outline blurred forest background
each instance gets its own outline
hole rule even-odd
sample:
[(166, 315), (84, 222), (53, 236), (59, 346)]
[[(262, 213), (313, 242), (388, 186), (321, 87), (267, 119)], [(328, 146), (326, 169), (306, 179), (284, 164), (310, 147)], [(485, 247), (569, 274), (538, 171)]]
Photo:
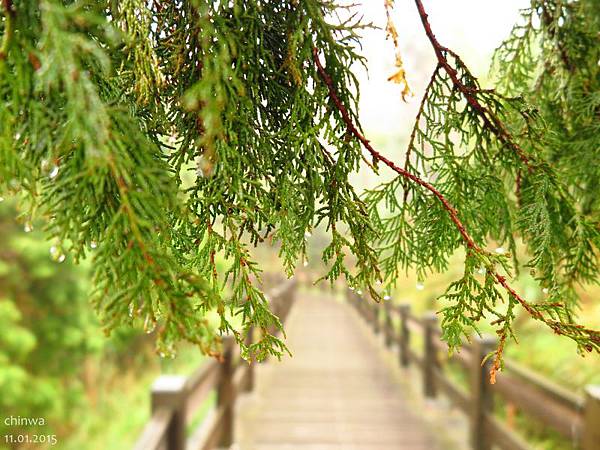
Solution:
[[(31, 224), (32, 231), (25, 232), (23, 225), (15, 221), (16, 212), (13, 203), (5, 200), (0, 206), (0, 314), (3, 320), (0, 330), (0, 408), (3, 416), (44, 418), (48, 426), (35, 428), (36, 433), (57, 434), (60, 449), (117, 449), (130, 447), (149, 413), (149, 387), (154, 378), (163, 372), (177, 373), (190, 371), (197, 366), (202, 357), (195, 348), (182, 348), (176, 360), (158, 358), (155, 352), (152, 335), (136, 329), (125, 328), (106, 336), (88, 299), (91, 283), (87, 261), (76, 265), (68, 258), (63, 258), (42, 235), (43, 223)], [(31, 432), (31, 427), (7, 427), (3, 420), (0, 424), (0, 435)], [(10, 448), (2, 441), (0, 448)]]
[[(43, 238), (43, 223), (24, 224), (16, 220), (15, 200), (3, 198), (0, 207), (0, 350), (0, 409), (2, 416), (44, 417), (49, 424), (35, 432), (57, 434), (60, 449), (129, 449), (149, 415), (149, 386), (160, 373), (187, 373), (197, 367), (202, 358), (198, 350), (191, 347), (180, 348), (175, 359), (158, 358), (154, 350), (153, 335), (137, 329), (122, 329), (106, 337), (87, 296), (91, 288), (88, 260), (76, 264)], [(405, 105), (400, 99), (399, 87), (384, 81), (393, 71), (393, 51), (390, 43), (384, 44), (383, 30), (366, 31), (363, 53), (368, 56), (369, 74), (356, 67), (362, 86), (361, 116), (366, 133), (384, 153), (392, 158), (401, 158), (417, 104), (434, 62), (411, 8), (400, 2), (397, 21), (404, 50), (405, 64), (415, 97)], [(529, 2), (521, 0), (468, 2), (464, 0), (450, 2), (430, 1), (431, 19), (439, 33), (440, 40), (459, 51), (485, 82), (492, 50), (509, 31), (518, 14), (518, 8)], [(577, 356), (574, 343), (550, 334), (543, 326), (532, 323), (524, 313), (518, 324), (522, 345), (510, 345), (508, 355), (575, 392), (580, 392), (585, 384), (600, 383), (600, 360), (594, 354), (584, 358)], [(443, 293), (449, 282), (461, 276), (459, 263), (445, 273), (432, 276), (421, 285), (410, 272), (390, 294), (393, 302), (410, 302), (416, 314), (441, 308), (435, 299)], [(594, 328), (600, 328), (600, 287), (594, 286), (581, 291), (582, 301), (581, 322)], [(311, 255), (308, 271), (314, 281), (321, 272), (320, 252), (327, 242), (325, 234), (317, 229), (309, 239)], [(536, 438), (541, 449), (569, 449), (569, 444), (524, 421), (521, 425)], [(545, 295), (525, 270), (514, 286), (530, 301)], [(366, 2), (363, 7), (367, 20), (383, 27), (384, 21), (382, 2)], [(275, 249), (263, 249), (259, 255), (267, 272), (280, 272)], [(372, 187), (376, 182), (376, 176), (364, 170), (353, 179), (359, 188)], [(0, 422), (0, 436), (9, 431), (6, 425)], [(11, 434), (19, 433), (17, 428), (10, 427)], [(456, 254), (456, 261), (461, 261), (462, 255)], [(8, 448), (3, 441), (0, 448)]]

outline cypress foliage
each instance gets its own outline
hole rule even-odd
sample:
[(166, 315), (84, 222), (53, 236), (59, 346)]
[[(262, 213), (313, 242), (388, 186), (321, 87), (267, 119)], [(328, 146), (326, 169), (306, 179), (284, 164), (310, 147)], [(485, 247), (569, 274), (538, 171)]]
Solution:
[[(285, 344), (267, 332), (271, 325), (280, 326), (260, 288), (260, 271), (249, 250), (269, 237), (281, 243), (280, 255), (289, 276), (305, 257), (305, 233), (320, 225), (326, 228), (331, 240), (323, 251), (327, 281), (343, 276), (351, 286), (364, 288), (378, 301), (377, 282), (394, 283), (401, 271), (414, 266), (421, 277), (446, 268), (450, 254), (465, 246), (465, 276), (449, 286), (443, 323), (444, 337), (454, 349), (467, 330), (486, 317), (497, 325), (501, 343), (496, 354), (496, 371), (518, 307), (588, 350), (600, 350), (599, 333), (574, 324), (575, 283), (596, 281), (598, 233), (597, 169), (593, 163), (598, 143), (598, 5), (592, 0), (571, 1), (536, 0), (498, 53), (499, 91), (484, 90), (457, 54), (436, 41), (421, 0), (415, 2), (438, 61), (417, 117), (404, 164), (392, 162), (375, 150), (361, 132), (357, 115), (358, 89), (350, 65), (361, 62), (359, 32), (366, 26), (358, 18), (359, 8), (342, 6), (331, 0), (247, 1), (114, 1), (4, 0), (0, 57), (0, 190), (20, 194), (27, 225), (38, 215), (48, 218), (48, 234), (76, 259), (94, 254), (95, 303), (109, 329), (121, 323), (139, 322), (158, 330), (160, 352), (169, 353), (180, 338), (197, 343), (207, 353), (219, 352), (219, 333), (232, 332), (241, 344), (251, 326), (263, 330), (261, 339), (242, 352), (258, 359), (285, 351)], [(547, 302), (530, 304), (508, 285), (511, 271), (522, 263), (516, 260), (516, 236), (526, 242), (530, 258), (526, 262), (549, 293)], [(363, 160), (376, 171), (385, 164), (399, 176), (360, 197), (347, 179)], [(403, 84), (403, 95), (410, 93), (398, 51), (394, 80)], [(489, 238), (509, 248), (512, 256), (485, 250)], [(219, 332), (210, 328), (204, 316), (213, 309), (221, 316)], [(242, 317), (243, 330), (233, 329), (228, 312)], [(217, 255), (231, 262), (225, 271), (217, 270)], [(390, 23), (387, 30), (398, 50), (398, 34)]]

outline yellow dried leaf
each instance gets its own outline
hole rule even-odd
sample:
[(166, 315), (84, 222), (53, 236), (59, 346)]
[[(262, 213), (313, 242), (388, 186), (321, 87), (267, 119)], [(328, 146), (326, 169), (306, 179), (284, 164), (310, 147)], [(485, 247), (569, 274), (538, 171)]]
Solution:
[(389, 77), (388, 76), (388, 80), (397, 84), (406, 84), (405, 73), (404, 69), (401, 69)]
[(402, 85), (402, 93), (401, 91), (402, 100), (405, 101), (407, 97), (412, 96), (412, 92), (406, 79), (406, 71), (401, 67), (398, 71), (389, 77), (388, 76), (388, 81), (398, 84)]
[(406, 101), (406, 97), (413, 95), (406, 79), (406, 73), (403, 67), (403, 63), (401, 55), (399, 41), (398, 39), (399, 35), (391, 17), (391, 11), (394, 5), (394, 0), (384, 0), (384, 5), (386, 12), (387, 21), (386, 28), (386, 38), (390, 38), (392, 39), (395, 51), (395, 65), (398, 69), (397, 72), (390, 76), (388, 80), (402, 86), (401, 94), (403, 101)]
[(392, 39), (393, 40), (395, 45), (397, 44), (398, 36), (399, 36), (397, 30), (395, 26), (391, 20), (388, 20), (386, 28), (387, 37)]

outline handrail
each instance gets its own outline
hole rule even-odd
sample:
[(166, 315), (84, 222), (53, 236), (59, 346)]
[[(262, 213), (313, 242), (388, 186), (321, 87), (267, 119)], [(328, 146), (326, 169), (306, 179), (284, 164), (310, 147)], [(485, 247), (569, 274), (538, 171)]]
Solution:
[(164, 443), (164, 437), (167, 429), (172, 418), (172, 409), (164, 407), (154, 411), (150, 419), (145, 426), (143, 431), (135, 445), (134, 450), (157, 450), (161, 448)]
[(491, 414), (485, 414), (484, 419), (484, 428), (487, 434), (491, 437), (490, 440), (495, 443), (504, 450), (530, 450), (531, 447), (519, 436), (512, 432), (506, 425)]
[(536, 418), (548, 426), (554, 429), (567, 438), (571, 439), (580, 435), (582, 426), (582, 415), (580, 407), (573, 409), (555, 400), (556, 396), (539, 389), (539, 385), (528, 384), (508, 372), (502, 376), (499, 376), (493, 390), (498, 393), (505, 399), (531, 416)]
[(506, 369), (517, 377), (543, 391), (557, 401), (574, 410), (582, 410), (584, 399), (559, 385), (541, 376), (530, 369), (509, 359), (505, 361), (504, 365)]
[[(160, 376), (153, 385), (151, 394), (152, 404), (152, 414), (134, 446), (134, 450), (210, 450), (220, 447), (229, 447), (233, 440), (233, 415), (235, 401), (241, 392), (251, 390), (253, 386), (253, 365), (244, 363), (240, 358), (234, 359), (235, 348), (233, 338), (226, 338), (223, 347), (223, 360), (219, 362), (213, 359), (205, 362), (190, 377), (176, 376)], [(279, 285), (271, 293), (271, 308), (283, 323), (293, 303), (296, 283), (291, 281)], [(217, 392), (217, 404), (191, 434), (188, 439), (186, 427), (213, 391)]]
[(185, 389), (187, 396), (186, 420), (188, 421), (192, 419), (197, 410), (203, 403), (206, 399), (208, 395), (214, 388), (217, 385), (220, 374), (220, 363), (214, 359), (206, 362), (189, 377), (186, 382)]
[[(447, 377), (437, 353), (447, 351), (447, 344), (441, 340), (441, 334), (434, 314), (430, 313), (422, 318), (418, 318), (411, 313), (409, 305), (392, 306), (386, 301), (383, 306), (375, 302), (369, 303), (355, 292), (347, 290), (347, 299), (370, 324), (376, 332), (384, 331), (386, 346), (398, 345), (400, 365), (406, 367), (415, 362), (422, 370), (424, 394), (428, 397), (436, 397), (438, 389), (444, 392), (454, 404), (470, 417), (471, 447), (475, 450), (488, 450), (493, 444), (504, 450), (527, 450), (531, 448), (521, 437), (493, 415), (493, 397), (497, 396), (509, 402), (531, 417), (576, 443), (582, 450), (600, 450), (600, 387), (587, 387), (585, 400), (508, 358), (504, 363), (504, 372), (498, 376), (496, 384), (489, 385), (489, 361), (482, 366), (481, 362), (486, 354), (495, 346), (495, 339), (474, 337), (471, 344), (465, 343), (461, 351), (452, 355), (448, 360), (458, 362), (460, 367), (469, 373), (469, 392)], [(424, 354), (419, 354), (410, 347), (410, 336), (414, 332), (424, 335)], [(399, 327), (394, 326), (394, 322), (399, 322)]]

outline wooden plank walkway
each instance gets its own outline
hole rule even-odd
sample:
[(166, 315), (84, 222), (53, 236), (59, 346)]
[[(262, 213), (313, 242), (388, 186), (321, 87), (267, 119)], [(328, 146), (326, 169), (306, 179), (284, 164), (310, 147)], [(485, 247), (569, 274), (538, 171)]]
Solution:
[(328, 295), (299, 292), (286, 327), (288, 344), (294, 355), (279, 362), (273, 361), (258, 368), (256, 392), (241, 406), (238, 416), (236, 447), (242, 450), (428, 450), (441, 449), (417, 411), (412, 410), (381, 356), (375, 342), (366, 336), (367, 331), (354, 311), (345, 303), (337, 302)]

